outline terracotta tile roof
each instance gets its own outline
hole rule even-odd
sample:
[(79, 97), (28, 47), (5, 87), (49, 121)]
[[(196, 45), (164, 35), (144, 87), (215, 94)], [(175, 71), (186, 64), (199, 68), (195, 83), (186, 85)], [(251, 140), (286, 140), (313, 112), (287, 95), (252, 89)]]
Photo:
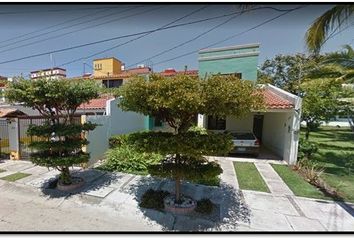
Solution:
[(264, 95), (265, 104), (268, 109), (290, 109), (294, 107), (294, 106), (291, 102), (284, 98), (280, 96), (268, 89), (264, 89), (266, 90), (263, 90), (263, 97)]
[(166, 70), (162, 72), (158, 72), (157, 74), (159, 74), (163, 76), (174, 76), (178, 74), (194, 75), (198, 75), (198, 70), (193, 70), (181, 71), (177, 71), (174, 69), (166, 69)]
[(125, 70), (123, 72), (131, 74), (147, 74), (151, 72), (151, 68), (147, 67), (139, 67), (137, 68), (133, 68)]
[(88, 109), (105, 109), (106, 107), (106, 102), (109, 100), (115, 98), (112, 96), (101, 96), (100, 98), (94, 99), (93, 99), (87, 103), (83, 104), (81, 104), (78, 108), (79, 110)]
[(25, 113), (17, 109), (11, 108), (0, 108), (0, 118), (11, 117), (21, 116), (26, 115)]

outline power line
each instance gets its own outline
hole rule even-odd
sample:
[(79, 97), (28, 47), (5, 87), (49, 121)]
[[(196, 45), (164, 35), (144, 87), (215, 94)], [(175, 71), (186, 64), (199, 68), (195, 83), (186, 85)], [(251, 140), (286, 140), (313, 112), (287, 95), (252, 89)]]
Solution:
[[(150, 9), (129, 15), (120, 17), (116, 19), (107, 21), (105, 22), (90, 26), (87, 26), (80, 29), (72, 30), (72, 31), (56, 35), (43, 39), (17, 46), (7, 49), (0, 51), (0, 53), (8, 52), (9, 51), (23, 47), (29, 46), (32, 45), (52, 39), (54, 39), (58, 37), (62, 37), (70, 34), (79, 32), (87, 29), (92, 28), (112, 22), (128, 18), (130, 17), (144, 14), (148, 12), (154, 11), (161, 8), (162, 7), (158, 7), (156, 8)], [(118, 12), (113, 13), (88, 21), (84, 21), (73, 25), (69, 27), (66, 27), (55, 30), (36, 36), (25, 39), (26, 40), (39, 37), (54, 32), (75, 26), (83, 24), (90, 22), (120, 13), (124, 13), (133, 10), (138, 7), (135, 7), (128, 9)], [(15, 44), (13, 43), (11, 44), (5, 45), (0, 47), (1, 48), (7, 46)], [(21, 42), (25, 40), (19, 40), (21, 41), (17, 41), (17, 42)]]
[(147, 33), (132, 39), (120, 44), (114, 46), (95, 53), (88, 56), (79, 58), (65, 63), (58, 66), (63, 66), (76, 62), (80, 60), (87, 59), (106, 52), (111, 50), (122, 46), (137, 40), (149, 35), (166, 27), (171, 25), (171, 24), (175, 23), (192, 15), (207, 8), (207, 6), (202, 6), (204, 7), (198, 8), (198, 9), (193, 11), (166, 24), (158, 28), (153, 31)]
[[(58, 26), (78, 20), (91, 16), (93, 16), (102, 12), (106, 11), (106, 9), (102, 10), (101, 10), (94, 13), (91, 13), (75, 18), (56, 24), (43, 28), (27, 33), (19, 35), (16, 36), (2, 41), (0, 41), (0, 43), (8, 42), (9, 41), (33, 34), (34, 33), (41, 32), (45, 30), (51, 29)], [(35, 38), (57, 31), (79, 25), (83, 23), (91, 22), (86, 20), (86, 21), (81, 22), (67, 27), (62, 28), (49, 32), (48, 32), (32, 37), (17, 41), (14, 42), (7, 45), (0, 46), (0, 48), (2, 48), (8, 46), (24, 41)], [(116, 14), (117, 14), (117, 12), (112, 14), (111, 14), (103, 16), (99, 18), (94, 19), (94, 21), (95, 21), (102, 18)], [(121, 13), (122, 12), (118, 12), (119, 13)]]
[(215, 26), (206, 31), (199, 34), (191, 39), (177, 45), (168, 49), (162, 51), (150, 57), (146, 58), (128, 66), (128, 68), (136, 65), (142, 62), (144, 62), (150, 60), (154, 58), (162, 55), (173, 50), (185, 45), (193, 41), (194, 41), (203, 36), (227, 23), (241, 15), (243, 13), (241, 13), (237, 15), (227, 19), (228, 20), (221, 22), (223, 23), (218, 24)]
[[(112, 7), (97, 7), (93, 8), (74, 8), (58, 9), (46, 10), (42, 10), (24, 11), (20, 11), (4, 12), (0, 12), (0, 15), (4, 15), (19, 14), (37, 13), (50, 12), (57, 12), (80, 11), (90, 10), (107, 9), (112, 9)], [(70, 7), (72, 7), (71, 5)]]
[[(117, 37), (110, 38), (96, 41), (65, 48), (54, 50), (36, 54), (31, 55), (15, 59), (5, 61), (1, 62), (0, 63), (1, 64), (9, 63), (36, 57), (47, 55), (51, 53), (55, 53), (62, 52), (84, 47), (112, 41), (125, 38), (141, 35), (150, 32), (157, 31), (155, 30), (148, 30), (150, 31), (146, 31), (130, 34), (117, 36)], [(172, 29), (178, 27), (185, 26), (208, 21), (238, 14), (241, 12), (235, 12), (235, 13), (219, 15), (220, 16), (211, 17), (193, 21), (169, 26), (160, 29), (159, 31), (163, 30)], [(279, 11), (284, 11), (288, 12), (290, 10), (285, 10), (279, 9), (272, 7), (262, 7), (258, 8), (255, 8), (251, 11), (255, 10), (264, 9), (275, 9)]]
[[(122, 46), (139, 39), (145, 36), (162, 29), (171, 24), (168, 24), (155, 30), (149, 32), (141, 36), (125, 42), (114, 46), (103, 50), (99, 52), (93, 54), (89, 56), (78, 58), (74, 60), (64, 63), (58, 66), (63, 66), (82, 60), (90, 58), (97, 55), (108, 51), (118, 47)], [(206, 32), (201, 34), (201, 35), (196, 37), (196, 38), (191, 40), (190, 42), (195, 40), (200, 37), (217, 28), (224, 24), (225, 24), (233, 19), (238, 16), (248, 11), (258, 10), (260, 9), (269, 8), (273, 10), (280, 11), (286, 11), (288, 10), (277, 9), (279, 8), (267, 7), (262, 7), (258, 8), (254, 8), (246, 10), (242, 10), (236, 13), (235, 12), (231, 14), (233, 15), (238, 14), (235, 16), (233, 16), (220, 25), (218, 25)], [(181, 46), (183, 45), (185, 44), (181, 44)], [(146, 59), (144, 60), (148, 60), (150, 59)], [(201, 11), (203, 9), (202, 7)], [(180, 46), (175, 47), (176, 48)], [(201, 10), (196, 10), (199, 11)]]
[[(305, 6), (302, 6), (288, 10), (286, 11), (288, 12), (283, 13), (265, 21), (253, 27), (239, 33), (235, 34), (223, 39), (216, 42), (207, 46), (203, 47), (202, 49), (208, 48), (219, 44), (224, 42), (241, 35), (253, 30), (259, 27), (277, 19), (291, 12), (299, 9), (304, 7)], [(154, 64), (154, 65), (158, 65), (177, 59), (183, 57), (199, 52), (199, 50), (194, 50), (169, 59), (163, 60)]]

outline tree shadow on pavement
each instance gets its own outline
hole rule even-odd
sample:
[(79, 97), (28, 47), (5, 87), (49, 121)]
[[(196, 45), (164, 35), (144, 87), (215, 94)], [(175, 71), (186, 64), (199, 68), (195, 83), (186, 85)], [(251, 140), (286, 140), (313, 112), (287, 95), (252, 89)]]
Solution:
[(41, 186), (41, 189), (43, 193), (51, 198), (58, 198), (87, 193), (91, 191), (100, 190), (111, 185), (119, 182), (124, 176), (123, 174), (106, 172), (95, 169), (84, 169), (80, 170), (75, 170), (71, 171), (72, 177), (78, 177), (82, 178), (85, 182), (83, 186), (77, 189), (69, 191), (61, 191), (55, 188), (58, 180), (58, 175), (45, 180)]
[[(178, 215), (163, 211), (152, 210), (139, 207), (139, 208), (143, 214), (148, 220), (153, 221), (163, 226), (164, 230), (169, 231), (235, 231), (240, 223), (249, 224), (250, 220), (250, 210), (243, 200), (240, 192), (229, 185), (222, 183), (220, 187), (213, 187), (185, 182), (182, 183), (182, 193), (197, 200), (208, 198), (217, 206), (214, 210), (212, 214), (208, 215), (193, 213), (182, 215)], [(163, 190), (172, 193), (174, 192), (174, 182), (169, 180), (160, 180), (150, 177), (145, 177), (140, 179), (134, 184), (124, 191), (134, 196), (137, 202), (140, 202), (142, 195), (150, 188), (157, 190)]]

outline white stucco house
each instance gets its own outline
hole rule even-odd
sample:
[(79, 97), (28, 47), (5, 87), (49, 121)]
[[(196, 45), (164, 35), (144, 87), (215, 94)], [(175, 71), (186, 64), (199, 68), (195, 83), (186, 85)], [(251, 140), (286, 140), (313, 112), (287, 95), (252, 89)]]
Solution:
[(278, 159), (283, 160), (290, 164), (295, 164), (297, 160), (297, 155), (300, 127), (301, 102), (301, 98), (276, 87), (269, 84), (262, 86), (264, 90), (263, 92), (266, 108), (266, 110), (262, 112), (252, 112), (243, 118), (237, 118), (234, 116), (228, 116), (224, 119), (220, 118), (218, 119), (202, 115), (198, 115), (198, 126), (211, 130), (220, 131), (253, 132), (260, 141), (263, 151), (269, 150), (279, 157)]

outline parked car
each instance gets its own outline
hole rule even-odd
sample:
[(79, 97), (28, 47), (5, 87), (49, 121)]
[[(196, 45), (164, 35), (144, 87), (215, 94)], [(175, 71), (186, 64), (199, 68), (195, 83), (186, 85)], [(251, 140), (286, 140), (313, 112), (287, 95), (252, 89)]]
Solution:
[(252, 132), (229, 132), (233, 137), (234, 149), (229, 153), (234, 153), (251, 154), (255, 156), (256, 157), (258, 157), (260, 149), (260, 142)]

